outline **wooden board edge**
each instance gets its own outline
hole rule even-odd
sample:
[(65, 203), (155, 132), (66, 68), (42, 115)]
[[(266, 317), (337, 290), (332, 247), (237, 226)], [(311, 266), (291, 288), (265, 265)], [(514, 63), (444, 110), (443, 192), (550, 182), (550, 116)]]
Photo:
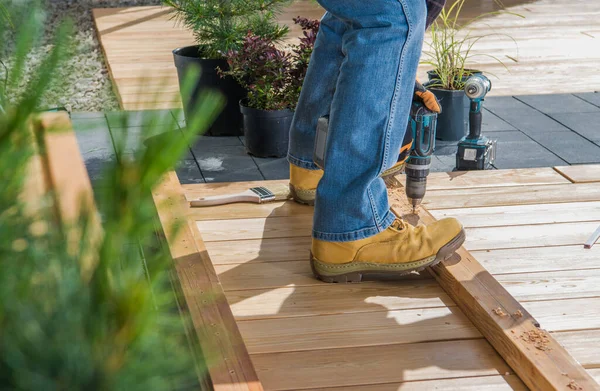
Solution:
[(567, 169), (565, 170), (571, 169), (574, 167), (586, 168), (584, 167), (589, 166), (600, 166), (600, 165), (596, 164), (588, 164), (584, 165), (564, 166), (554, 166), (553, 169), (560, 175), (572, 183), (578, 184), (585, 183), (593, 183), (600, 182), (600, 176), (596, 179), (580, 180), (575, 179), (568, 174), (568, 173), (562, 170)]
[[(461, 247), (455, 256), (429, 269), (440, 285), (488, 341), (531, 390), (568, 390), (571, 382), (585, 390), (600, 390), (600, 386), (574, 358), (547, 332), (539, 327), (538, 323), (509, 292), (465, 249)], [(403, 187), (396, 190), (392, 208), (397, 215), (404, 216), (413, 224), (421, 223), (428, 224), (437, 220), (426, 210), (421, 207), (417, 216), (410, 216), (411, 208), (402, 195)]]
[(98, 14), (97, 10), (101, 10), (104, 8), (93, 8), (92, 11), (92, 16), (94, 28), (102, 54), (104, 62), (106, 66), (109, 73), (109, 77), (111, 82), (112, 89), (119, 103), (120, 108), (124, 110), (123, 100), (121, 95), (112, 70), (104, 44), (104, 40), (99, 26), (97, 22)]
[[(38, 144), (39, 154), (45, 178), (44, 182), (50, 196), (54, 198), (55, 214), (66, 234), (70, 251), (76, 254), (83, 234), (85, 234), (92, 248), (101, 244), (103, 234), (100, 217), (96, 208), (92, 187), (69, 116), (65, 111), (55, 113), (45, 113), (33, 118), (33, 128)], [(88, 255), (81, 260), (87, 270), (92, 270), (92, 257)], [(86, 220), (85, 233), (77, 225), (77, 221), (84, 216)]]
[[(153, 197), (179, 282), (203, 352), (209, 361), (208, 368), (214, 390), (246, 390), (259, 391), (263, 389), (219, 280), (194, 222), (187, 219), (184, 214), (188, 206), (181, 186), (175, 172), (170, 172), (153, 192)], [(211, 365), (210, 360), (217, 365)]]

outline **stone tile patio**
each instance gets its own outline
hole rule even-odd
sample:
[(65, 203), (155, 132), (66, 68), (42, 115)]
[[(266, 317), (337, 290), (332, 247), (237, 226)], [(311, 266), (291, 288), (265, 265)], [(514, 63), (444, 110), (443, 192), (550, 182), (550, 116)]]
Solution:
[[(483, 132), (489, 137), (498, 140), (496, 168), (518, 168), (591, 163), (600, 163), (600, 92), (591, 93), (490, 97), (484, 103)], [(288, 178), (288, 164), (285, 158), (259, 158), (248, 155), (245, 149), (243, 137), (201, 137), (180, 162), (176, 170), (182, 183), (225, 182)], [(92, 181), (96, 182), (100, 177), (103, 163), (115, 158), (113, 143), (122, 136), (125, 115), (130, 119), (127, 123), (129, 136), (125, 141), (127, 151), (138, 147), (134, 142), (146, 130), (143, 126), (144, 111), (131, 112), (86, 113), (72, 113), (72, 122)], [(455, 166), (456, 143), (438, 141), (432, 165), (434, 171), (452, 171)], [(156, 122), (175, 131), (186, 129), (181, 110), (157, 110)]]

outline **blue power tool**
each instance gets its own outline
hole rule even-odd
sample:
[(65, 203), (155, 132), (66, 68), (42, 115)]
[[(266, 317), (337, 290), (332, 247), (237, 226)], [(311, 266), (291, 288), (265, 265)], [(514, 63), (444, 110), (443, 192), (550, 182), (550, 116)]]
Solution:
[(435, 146), (437, 119), (437, 114), (429, 110), (420, 102), (414, 101), (411, 108), (410, 118), (406, 132), (408, 134), (412, 133), (413, 141), (413, 145), (408, 159), (405, 166), (406, 182), (405, 190), (407, 198), (413, 207), (413, 214), (416, 210), (416, 207), (421, 203), (426, 191), (427, 177), (429, 174), (431, 163), (431, 156), (434, 152)]
[(484, 170), (489, 168), (494, 162), (496, 155), (496, 140), (491, 140), (481, 134), (482, 116), (482, 103), (486, 95), (491, 89), (491, 82), (488, 78), (481, 74), (476, 74), (467, 79), (464, 90), (467, 97), (471, 100), (469, 118), (469, 134), (461, 139), (458, 144), (458, 148), (456, 156), (456, 170), (460, 171), (471, 170)]

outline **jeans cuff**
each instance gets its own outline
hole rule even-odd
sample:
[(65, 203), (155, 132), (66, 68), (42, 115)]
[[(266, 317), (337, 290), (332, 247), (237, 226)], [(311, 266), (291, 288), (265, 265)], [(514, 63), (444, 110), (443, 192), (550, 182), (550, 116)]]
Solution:
[(309, 161), (297, 158), (292, 155), (288, 153), (287, 160), (288, 158), (288, 162), (294, 165), (305, 169), (312, 170), (317, 170), (321, 169), (312, 161)]
[(312, 234), (315, 239), (333, 242), (344, 242), (364, 239), (375, 235), (387, 229), (398, 217), (392, 212), (388, 211), (380, 223), (375, 226), (364, 228), (356, 231), (341, 233), (326, 233), (313, 230)]

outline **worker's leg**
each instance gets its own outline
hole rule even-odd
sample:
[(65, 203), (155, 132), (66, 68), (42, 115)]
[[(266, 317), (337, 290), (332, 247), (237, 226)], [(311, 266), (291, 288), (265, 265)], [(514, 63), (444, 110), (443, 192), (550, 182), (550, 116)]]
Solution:
[(359, 240), (375, 235), (390, 226), (395, 219), (389, 208), (386, 187), (379, 175), (397, 161), (399, 149), (404, 135), (425, 28), (426, 10), (424, 0), (318, 0), (331, 15), (344, 22), (347, 28), (342, 37), (342, 51), (344, 55), (331, 106), (324, 175), (317, 189), (313, 235), (317, 240), (338, 242)]
[(345, 23), (327, 12), (322, 18), (309, 65), (293, 120), (290, 133), (290, 143), (288, 157), (289, 162), (295, 166), (305, 169), (314, 170), (318, 169), (313, 160), (313, 154), (317, 122), (318, 118), (329, 114), (331, 104), (335, 90), (341, 64), (344, 57), (342, 50), (342, 37), (346, 27)]

